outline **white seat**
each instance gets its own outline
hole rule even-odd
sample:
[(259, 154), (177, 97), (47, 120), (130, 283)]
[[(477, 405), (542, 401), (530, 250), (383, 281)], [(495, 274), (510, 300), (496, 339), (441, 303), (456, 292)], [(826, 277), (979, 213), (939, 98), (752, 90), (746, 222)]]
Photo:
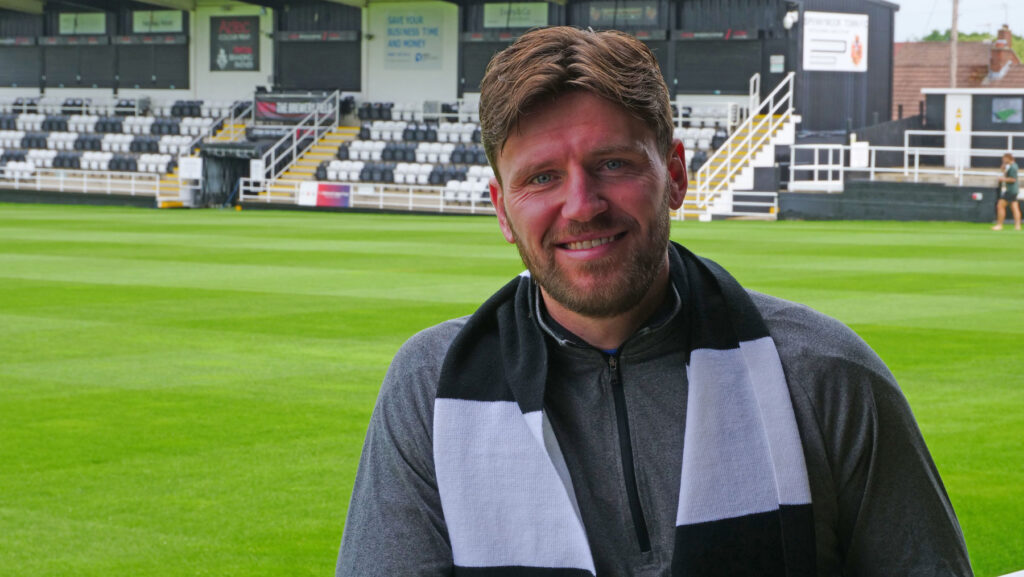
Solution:
[(454, 202), (457, 200), (458, 194), (460, 188), (461, 182), (457, 180), (449, 180), (446, 184), (443, 193), (445, 202)]
[(451, 159), (451, 155), (455, 148), (455, 144), (451, 143), (441, 143), (440, 146), (440, 150), (438, 159), (441, 164), (446, 164), (450, 163)]

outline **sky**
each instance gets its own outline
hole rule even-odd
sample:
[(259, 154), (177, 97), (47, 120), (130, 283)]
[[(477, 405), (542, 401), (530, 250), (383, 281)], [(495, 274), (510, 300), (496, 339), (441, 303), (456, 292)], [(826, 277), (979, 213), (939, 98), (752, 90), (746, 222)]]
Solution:
[[(988, 32), (994, 34), (1004, 23), (1009, 25), (1016, 36), (1024, 36), (1024, 3), (1020, 0), (959, 0), (959, 8), (958, 31), (963, 32)], [(895, 41), (917, 40), (935, 30), (944, 31), (952, 26), (952, 0), (887, 0), (900, 6), (895, 16)]]

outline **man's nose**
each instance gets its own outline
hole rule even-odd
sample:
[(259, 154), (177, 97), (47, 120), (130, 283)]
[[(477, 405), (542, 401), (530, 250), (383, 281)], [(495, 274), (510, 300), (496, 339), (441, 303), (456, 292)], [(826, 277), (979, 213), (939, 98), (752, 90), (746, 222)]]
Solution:
[(603, 197), (597, 182), (583, 170), (571, 171), (567, 178), (565, 193), (566, 197), (562, 209), (562, 216), (567, 219), (582, 222), (586, 222), (608, 209), (607, 201)]

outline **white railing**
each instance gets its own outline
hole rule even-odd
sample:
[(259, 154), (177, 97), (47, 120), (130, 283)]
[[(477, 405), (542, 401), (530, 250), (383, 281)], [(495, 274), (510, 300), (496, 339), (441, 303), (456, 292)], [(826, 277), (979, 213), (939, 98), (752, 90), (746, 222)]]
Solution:
[(748, 109), (750, 111), (755, 111), (759, 109), (761, 104), (760, 95), (761, 78), (759, 73), (755, 73), (750, 79), (749, 84)]
[[(324, 184), (345, 185), (351, 187), (348, 208), (405, 211), (466, 214), (495, 214), (494, 209), (488, 197), (472, 196), (466, 200), (457, 200), (445, 194), (446, 188), (441, 186), (406, 185), (371, 183), (349, 183), (332, 181)], [(321, 183), (313, 181), (293, 182), (286, 183), (278, 182), (268, 187), (265, 183), (249, 178), (240, 178), (239, 200), (243, 202), (263, 203), (299, 204), (301, 186), (315, 186)]]
[[(124, 98), (102, 97), (98, 98), (84, 97), (80, 104), (63, 104), (68, 98), (60, 97), (56, 98), (40, 97), (20, 97), (21, 102), (17, 103), (19, 97), (0, 98), (0, 112), (9, 113), (68, 114), (87, 114), (129, 116), (143, 116), (146, 111), (144, 107), (147, 103), (147, 98)], [(124, 107), (120, 103), (126, 101), (132, 104)]]
[(289, 127), (288, 133), (270, 148), (261, 158), (264, 169), (264, 181), (272, 181), (276, 179), (311, 147), (319, 141), (330, 131), (338, 126), (340, 110), (340, 92), (335, 91), (317, 105), (314, 110), (293, 127)]
[[(1024, 132), (994, 131), (973, 131), (968, 134), (971, 138), (1006, 138), (1006, 144), (1005, 150), (1011, 151), (1015, 149), (1014, 145), (1015, 139), (1024, 139)], [(904, 147), (910, 148), (910, 141), (913, 136), (937, 136), (944, 137), (947, 135), (946, 131), (932, 130), (907, 130), (904, 134)]]
[(254, 104), (250, 101), (245, 105), (241, 105), (236, 101), (232, 106), (229, 112), (214, 120), (204, 131), (190, 142), (188, 150), (192, 151), (199, 146), (201, 142), (214, 137), (220, 128), (230, 124), (232, 128), (227, 133), (231, 141), (238, 140), (239, 133), (244, 135), (245, 123), (244, 119), (251, 114), (254, 108)]
[[(734, 102), (730, 102), (723, 104), (698, 104), (677, 100), (675, 103), (680, 113), (673, 117), (673, 128), (682, 128), (687, 125), (692, 126), (720, 126), (731, 132), (743, 122), (747, 111)], [(691, 111), (688, 116), (683, 116), (681, 110), (688, 107)], [(715, 110), (710, 114), (706, 111)]]
[[(1014, 145), (1016, 139), (1024, 139), (1024, 132), (994, 131), (973, 131), (967, 134), (968, 138), (972, 139), (977, 138), (1000, 139), (1005, 138), (1006, 142), (1005, 151), (1012, 151), (1016, 149)], [(944, 131), (934, 130), (907, 130), (904, 134), (904, 148), (911, 149), (910, 141), (914, 136), (922, 136), (941, 137), (944, 145), (946, 143), (945, 138), (948, 134)], [(953, 155), (954, 150), (950, 149), (947, 154), (947, 158), (955, 158), (954, 164), (963, 164), (966, 159), (957, 155)], [(904, 164), (908, 164), (909, 157), (905, 157)], [(963, 152), (964, 149), (959, 149), (955, 152)]]
[[(762, 192), (745, 191), (741, 192), (728, 193), (731, 209), (722, 215), (732, 218), (737, 217), (765, 219), (774, 219), (778, 213), (778, 194), (774, 192)], [(689, 218), (696, 218), (702, 221), (711, 221), (714, 213), (709, 211), (705, 208), (696, 208), (695, 196), (688, 196), (679, 210), (675, 212), (674, 217), (679, 220), (685, 220)]]
[(0, 188), (18, 190), (70, 192), (97, 194), (121, 194), (133, 196), (156, 196), (159, 188), (160, 174), (145, 173), (38, 168), (30, 172), (6, 167), (0, 167)]
[(790, 72), (785, 78), (755, 109), (751, 109), (747, 118), (740, 126), (708, 159), (698, 171), (696, 178), (697, 187), (696, 204), (703, 209), (709, 208), (716, 198), (731, 190), (732, 181), (751, 161), (762, 145), (767, 144), (779, 128), (792, 119), (793, 107), (793, 89), (794, 73)]
[[(969, 158), (1000, 158), (1003, 151), (988, 149), (951, 149), (943, 147), (904, 147), (868, 146), (858, 149), (845, 145), (813, 144), (809, 145), (795, 145), (791, 147), (791, 156), (789, 186), (790, 191), (842, 192), (844, 181), (850, 173), (867, 174), (870, 181), (875, 181), (878, 174), (895, 174), (913, 178), (911, 182), (920, 182), (923, 176), (936, 176), (952, 180), (959, 186), (964, 186), (964, 178), (973, 176), (990, 178), (997, 175), (997, 169), (973, 169), (959, 163), (951, 167), (928, 165), (922, 166), (921, 157), (943, 158), (948, 153), (962, 154)], [(879, 152), (903, 156), (905, 162), (898, 164), (880, 165), (878, 161)], [(806, 162), (808, 152), (811, 160)]]

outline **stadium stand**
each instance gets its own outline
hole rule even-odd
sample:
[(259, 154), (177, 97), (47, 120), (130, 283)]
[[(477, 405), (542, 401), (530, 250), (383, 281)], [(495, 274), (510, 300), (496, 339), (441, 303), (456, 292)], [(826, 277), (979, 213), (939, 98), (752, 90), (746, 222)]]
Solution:
[(241, 103), (220, 101), (179, 100), (152, 108), (147, 99), (120, 99), (114, 102), (95, 103), (85, 98), (17, 98), (0, 101), (0, 146), (5, 152), (0, 158), (0, 169), (9, 173), (5, 177), (22, 179), (32, 175), (36, 168), (46, 168), (168, 174), (177, 166), (175, 157), (188, 154), (199, 137), (210, 133), (219, 120)]

